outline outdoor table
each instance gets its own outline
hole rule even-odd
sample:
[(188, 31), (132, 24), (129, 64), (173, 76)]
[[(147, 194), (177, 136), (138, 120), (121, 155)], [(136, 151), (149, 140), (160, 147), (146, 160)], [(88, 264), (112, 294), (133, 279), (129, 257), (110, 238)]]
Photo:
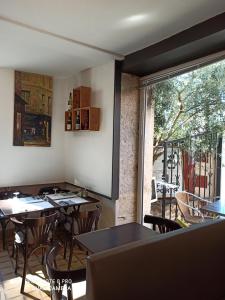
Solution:
[(207, 204), (201, 207), (200, 210), (204, 211), (202, 212), (207, 212), (211, 213), (225, 217), (225, 201), (219, 200), (212, 203), (208, 204)]

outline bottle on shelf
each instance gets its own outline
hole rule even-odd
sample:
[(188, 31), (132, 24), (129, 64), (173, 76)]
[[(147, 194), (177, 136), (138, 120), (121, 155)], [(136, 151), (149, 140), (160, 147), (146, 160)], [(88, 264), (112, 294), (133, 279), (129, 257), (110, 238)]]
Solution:
[(71, 111), (72, 107), (72, 93), (70, 92), (68, 103), (68, 111)]
[(66, 125), (66, 130), (68, 131), (72, 130), (72, 118), (71, 113), (69, 113), (68, 118)]
[(76, 116), (76, 123), (75, 128), (76, 130), (80, 130), (80, 113), (81, 112), (77, 111)]

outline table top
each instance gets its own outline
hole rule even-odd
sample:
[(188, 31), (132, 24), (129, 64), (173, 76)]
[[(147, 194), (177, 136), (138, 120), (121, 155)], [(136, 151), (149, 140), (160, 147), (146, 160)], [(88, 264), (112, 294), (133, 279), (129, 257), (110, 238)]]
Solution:
[(179, 187), (179, 186), (174, 184), (163, 181), (158, 181), (157, 179), (156, 184), (162, 185), (160, 186), (165, 186), (167, 188), (174, 189), (178, 189)]
[(225, 201), (217, 200), (219, 201), (216, 201), (210, 204), (207, 204), (202, 207), (201, 208), (202, 211), (213, 213), (221, 216), (225, 216)]
[(157, 235), (158, 233), (141, 225), (137, 223), (129, 223), (127, 224), (121, 225), (101, 230), (94, 231), (76, 236), (75, 239), (78, 243), (91, 253), (96, 253), (126, 244), (136, 241), (141, 240), (148, 239)]
[(52, 197), (48, 197), (42, 198), (38, 196), (34, 196), (22, 198), (16, 198), (16, 197), (4, 200), (0, 200), (0, 218), (7, 218), (18, 215), (25, 214), (30, 212), (43, 211), (55, 210), (61, 208), (67, 208), (76, 206), (79, 207), (82, 205), (90, 204), (99, 202), (98, 200), (88, 197), (84, 198), (68, 193), (68, 197), (65, 199), (65, 193), (63, 198), (56, 197), (56, 200), (51, 200)]

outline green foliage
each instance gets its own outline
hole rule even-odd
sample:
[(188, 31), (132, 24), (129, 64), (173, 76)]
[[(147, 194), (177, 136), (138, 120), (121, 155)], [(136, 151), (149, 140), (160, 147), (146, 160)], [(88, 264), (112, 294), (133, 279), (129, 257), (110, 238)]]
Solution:
[(155, 147), (164, 141), (187, 137), (205, 132), (222, 132), (225, 128), (225, 60), (224, 60), (185, 74), (166, 80), (157, 84), (153, 88), (153, 98), (155, 105), (155, 126), (154, 145)]

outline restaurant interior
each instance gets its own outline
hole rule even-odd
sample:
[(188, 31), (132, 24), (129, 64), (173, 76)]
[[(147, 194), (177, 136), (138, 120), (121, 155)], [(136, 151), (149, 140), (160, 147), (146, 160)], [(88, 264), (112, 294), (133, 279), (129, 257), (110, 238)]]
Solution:
[[(154, 84), (183, 73), (221, 61), (225, 58), (225, 0), (199, 0), (182, 2), (178, 0), (125, 1), (52, 1), (0, 0), (0, 186), (0, 300), (26, 300), (30, 299), (73, 300), (148, 300), (176, 299), (191, 300), (225, 300), (224, 272), (225, 264), (225, 220), (225, 202), (223, 198), (223, 161), (221, 157), (225, 152), (225, 144), (222, 139), (220, 153), (214, 160), (215, 174), (213, 184), (216, 190), (207, 196), (205, 182), (201, 182), (201, 170), (199, 177), (199, 189), (189, 189), (192, 168), (179, 164), (172, 155), (167, 161), (168, 152), (178, 148), (178, 141), (163, 143), (164, 157), (159, 159), (163, 166), (159, 178), (154, 175), (154, 103), (151, 92)], [(182, 170), (183, 184), (168, 178), (173, 169), (167, 165), (171, 162)], [(205, 173), (212, 164), (201, 158), (196, 164), (204, 163)], [(184, 159), (184, 154), (179, 154), (176, 159)]]

